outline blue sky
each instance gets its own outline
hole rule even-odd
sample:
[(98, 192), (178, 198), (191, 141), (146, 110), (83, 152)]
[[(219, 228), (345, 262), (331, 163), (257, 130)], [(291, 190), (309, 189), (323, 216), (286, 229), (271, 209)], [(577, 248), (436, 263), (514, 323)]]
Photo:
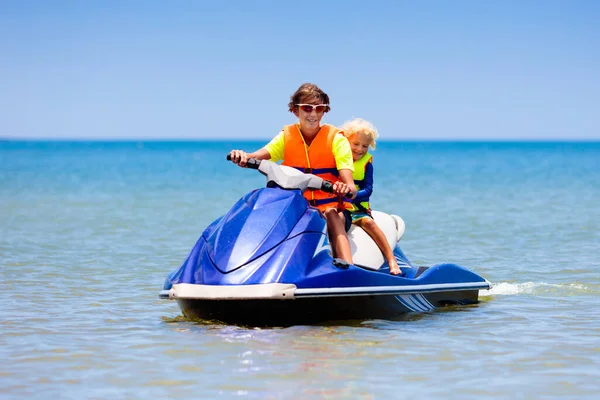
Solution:
[(258, 1), (29, 1), (5, 0), (0, 3), (0, 137), (21, 138), (133, 139), (142, 138), (189, 139), (222, 138), (269, 139), (294, 118), (287, 110), (288, 98), (302, 82), (314, 82), (330, 95), (332, 108), (323, 121), (338, 125), (355, 116), (371, 120), (379, 129), (381, 139), (534, 139), (600, 139), (600, 1), (505, 1), (501, 0), (459, 1)]

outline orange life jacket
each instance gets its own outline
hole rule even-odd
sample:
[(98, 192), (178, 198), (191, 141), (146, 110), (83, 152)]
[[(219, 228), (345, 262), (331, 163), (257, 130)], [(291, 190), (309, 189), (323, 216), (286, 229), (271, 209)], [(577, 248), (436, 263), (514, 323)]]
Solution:
[[(309, 147), (306, 143), (301, 133), (297, 124), (285, 126), (283, 130), (284, 134), (284, 156), (282, 165), (293, 167), (305, 173), (311, 173), (331, 182), (335, 182), (340, 181), (335, 159), (332, 148), (334, 137), (341, 132), (337, 128), (331, 125), (326, 124), (322, 125)], [(304, 196), (309, 202), (313, 206), (323, 211), (328, 208), (332, 208), (338, 200), (338, 196), (333, 194), (324, 192), (320, 190), (311, 190), (309, 189), (304, 192)], [(346, 209), (351, 207), (350, 203), (345, 202), (343, 205)]]

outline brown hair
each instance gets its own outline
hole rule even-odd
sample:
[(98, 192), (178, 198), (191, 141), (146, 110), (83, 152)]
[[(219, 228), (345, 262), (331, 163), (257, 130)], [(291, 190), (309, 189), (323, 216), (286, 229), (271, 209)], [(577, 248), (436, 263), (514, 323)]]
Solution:
[(326, 113), (331, 109), (329, 105), (329, 96), (324, 92), (316, 85), (311, 83), (304, 83), (298, 88), (290, 98), (290, 102), (288, 104), (288, 108), (291, 113), (297, 110), (296, 104), (301, 104), (314, 99), (318, 99), (322, 104), (327, 104)]

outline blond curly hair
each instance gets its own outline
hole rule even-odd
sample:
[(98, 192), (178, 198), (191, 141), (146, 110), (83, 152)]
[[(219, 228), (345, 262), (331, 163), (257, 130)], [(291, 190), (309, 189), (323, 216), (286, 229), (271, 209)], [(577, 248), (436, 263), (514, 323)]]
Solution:
[(373, 124), (368, 121), (361, 118), (356, 118), (349, 121), (346, 121), (340, 128), (343, 132), (345, 136), (349, 139), (354, 135), (358, 133), (362, 133), (369, 137), (370, 141), (369, 145), (372, 149), (376, 149), (376, 140), (379, 135), (377, 129)]

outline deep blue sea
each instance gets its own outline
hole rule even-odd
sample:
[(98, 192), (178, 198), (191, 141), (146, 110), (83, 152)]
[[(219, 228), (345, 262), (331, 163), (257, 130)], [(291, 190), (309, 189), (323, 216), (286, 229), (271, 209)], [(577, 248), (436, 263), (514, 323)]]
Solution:
[(245, 193), (264, 184), (264, 176), (224, 161), (230, 149), (256, 150), (265, 142), (122, 142), (0, 141), (0, 359), (0, 399), (148, 399), (152, 398), (357, 399), (409, 398), (414, 399), (596, 399), (600, 389), (600, 143), (380, 142), (374, 154), (375, 180), (373, 208), (402, 216), (407, 230), (400, 244), (409, 259), (420, 266), (450, 261), (474, 270), (495, 285), (475, 306), (449, 308), (425, 314), (409, 314), (398, 321), (370, 320), (353, 323), (254, 329), (183, 319), (176, 303), (157, 299), (165, 277), (183, 262), (204, 228)]

